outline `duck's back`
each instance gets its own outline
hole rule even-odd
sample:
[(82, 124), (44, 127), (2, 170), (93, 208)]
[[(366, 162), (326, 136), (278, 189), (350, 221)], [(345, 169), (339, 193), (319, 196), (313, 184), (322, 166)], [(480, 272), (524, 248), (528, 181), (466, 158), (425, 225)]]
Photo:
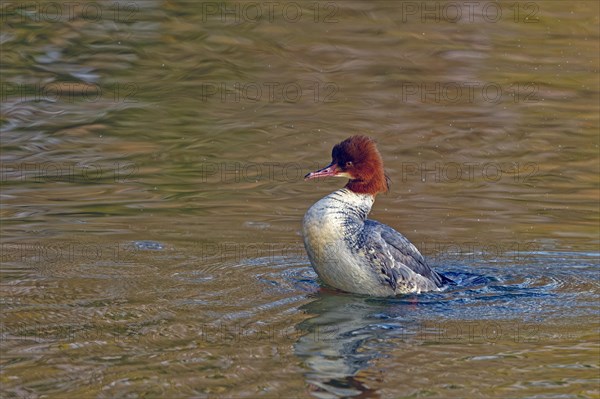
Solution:
[(373, 220), (366, 220), (360, 239), (360, 246), (364, 246), (372, 255), (371, 259), (372, 263), (380, 267), (380, 271), (385, 277), (386, 282), (393, 288), (396, 293), (407, 293), (437, 290), (450, 281), (430, 268), (425, 259), (415, 246), (403, 235), (389, 226)]

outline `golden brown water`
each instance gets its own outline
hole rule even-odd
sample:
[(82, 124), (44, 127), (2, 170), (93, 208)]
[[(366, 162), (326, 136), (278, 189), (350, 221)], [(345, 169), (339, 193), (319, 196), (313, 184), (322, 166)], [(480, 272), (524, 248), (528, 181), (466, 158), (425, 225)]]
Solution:
[[(202, 398), (273, 397), (498, 397), (598, 397), (599, 191), (599, 8), (596, 1), (484, 2), (473, 5), (457, 2), (114, 2), (7, 2), (2, 5), (1, 28), (2, 248), (1, 397), (198, 397)], [(435, 267), (459, 283), (446, 292), (389, 299), (364, 298), (321, 289), (301, 245), (300, 222), (307, 207), (343, 184), (342, 180), (302, 181), (303, 175), (328, 163), (332, 145), (357, 132), (377, 138), (393, 190), (377, 199), (371, 216), (409, 236)]]

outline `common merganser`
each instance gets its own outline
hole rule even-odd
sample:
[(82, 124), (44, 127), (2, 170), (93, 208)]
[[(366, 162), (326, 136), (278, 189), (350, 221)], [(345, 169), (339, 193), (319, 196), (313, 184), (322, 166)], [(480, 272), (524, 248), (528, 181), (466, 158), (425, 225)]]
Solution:
[(417, 248), (404, 236), (389, 226), (367, 218), (377, 194), (389, 190), (389, 178), (385, 175), (382, 158), (373, 140), (365, 136), (353, 136), (332, 147), (332, 163), (322, 169), (306, 174), (305, 180), (328, 176), (349, 178), (346, 186), (321, 199), (309, 208), (303, 219), (303, 240), (310, 262), (321, 280), (328, 285), (346, 292), (384, 297), (401, 294), (440, 290), (451, 280), (431, 269)]

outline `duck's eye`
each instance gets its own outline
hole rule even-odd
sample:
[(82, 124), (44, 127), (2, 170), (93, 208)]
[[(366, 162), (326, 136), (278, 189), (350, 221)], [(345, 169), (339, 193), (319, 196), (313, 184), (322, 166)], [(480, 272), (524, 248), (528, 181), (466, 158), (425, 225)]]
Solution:
[(350, 161), (349, 161), (347, 162), (346, 163), (346, 167), (352, 167), (353, 165), (354, 164)]

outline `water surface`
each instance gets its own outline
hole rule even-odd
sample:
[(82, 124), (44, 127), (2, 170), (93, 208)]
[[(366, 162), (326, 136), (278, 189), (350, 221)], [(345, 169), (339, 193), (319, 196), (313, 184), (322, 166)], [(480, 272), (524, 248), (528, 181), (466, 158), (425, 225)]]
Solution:
[[(422, 2), (338, 2), (280, 3), (269, 13), (268, 3), (205, 3), (146, 1), (82, 3), (70, 13), (65, 4), (58, 13), (48, 2), (2, 5), (1, 182), (2, 250), (1, 381), (2, 397), (390, 397), (598, 397), (599, 317), (598, 4), (594, 1), (485, 3), (470, 11), (431, 1), (428, 15)], [(328, 163), (332, 145), (357, 132), (376, 137), (392, 182), (392, 192), (379, 196), (370, 216), (405, 233), (436, 267), (458, 283), (444, 292), (384, 299), (348, 295), (321, 287), (304, 254), (300, 232), (302, 215), (313, 202), (344, 184), (341, 180), (303, 182), (303, 175)]]

